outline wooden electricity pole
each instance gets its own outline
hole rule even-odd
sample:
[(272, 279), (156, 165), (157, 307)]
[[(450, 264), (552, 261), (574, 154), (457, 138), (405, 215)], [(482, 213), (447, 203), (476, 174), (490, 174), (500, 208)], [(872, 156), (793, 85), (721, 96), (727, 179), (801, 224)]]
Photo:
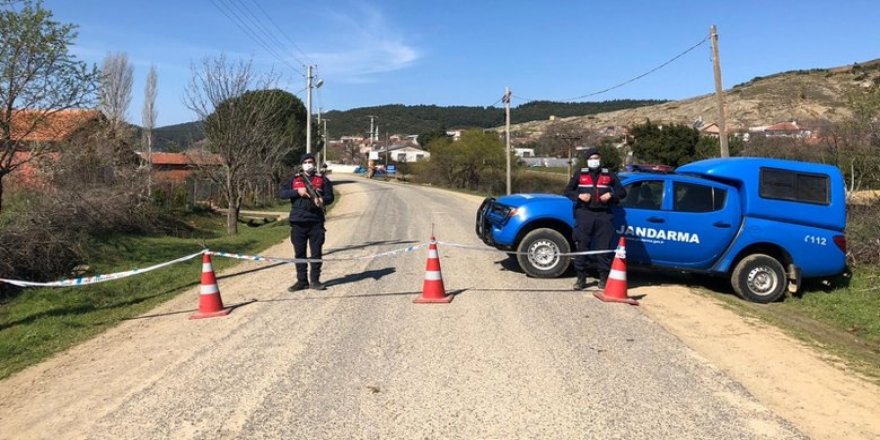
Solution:
[(511, 155), (510, 132), (510, 110), (511, 92), (508, 86), (506, 88), (502, 100), (505, 105), (506, 133), (506, 147), (505, 151), (506, 161), (506, 194), (510, 195), (512, 191), (511, 184)]
[(713, 24), (710, 28), (710, 37), (712, 46), (713, 54), (714, 75), (716, 94), (718, 102), (718, 108), (719, 118), (718, 123), (720, 143), (720, 151), (721, 157), (729, 157), (728, 137), (726, 127), (725, 107), (722, 82), (722, 78), (719, 55), (717, 28)]
[(562, 140), (566, 141), (567, 146), (568, 150), (568, 175), (570, 178), (573, 174), (573, 163), (572, 150), (574, 149), (574, 145), (572, 141), (580, 141), (584, 137), (580, 135), (576, 135), (556, 134), (555, 137)]

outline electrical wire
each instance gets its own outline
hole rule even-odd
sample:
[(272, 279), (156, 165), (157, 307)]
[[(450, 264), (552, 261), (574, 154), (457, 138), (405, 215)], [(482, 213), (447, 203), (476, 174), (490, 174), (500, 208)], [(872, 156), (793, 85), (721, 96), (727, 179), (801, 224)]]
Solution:
[(562, 100), (565, 101), (574, 101), (604, 93), (616, 89), (640, 79), (657, 71), (695, 49), (708, 41), (709, 41), (710, 36), (706, 36), (701, 41), (682, 52), (658, 66), (642, 74), (623, 82), (608, 88), (573, 98)]
[(516, 95), (512, 95), (512, 98), (521, 100), (525, 102), (528, 102), (539, 101), (539, 100), (527, 98)]
[(293, 70), (303, 75), (302, 70), (293, 65), (278, 52), (261, 38), (253, 29), (249, 29), (246, 23), (240, 18), (236, 16), (235, 11), (226, 1), (233, 1), (231, 0), (211, 0), (211, 3), (225, 16), (252, 40), (266, 51), (277, 60), (285, 64)]
[[(312, 61), (311, 59), (287, 33), (283, 30), (257, 1), (258, 0), (251, 0), (253, 4), (255, 4), (260, 11), (268, 20), (291, 45), (307, 60)], [(306, 63), (299, 59), (295, 57), (301, 64), (315, 64), (314, 62)]]
[(258, 33), (265, 38), (263, 41), (271, 45), (279, 53), (283, 54), (288, 51), (284, 47), (284, 46), (266, 26), (264, 26), (262, 20), (254, 14), (254, 12), (245, 4), (240, 0), (226, 0), (230, 6), (235, 8), (238, 12), (240, 18), (248, 23), (253, 31)]

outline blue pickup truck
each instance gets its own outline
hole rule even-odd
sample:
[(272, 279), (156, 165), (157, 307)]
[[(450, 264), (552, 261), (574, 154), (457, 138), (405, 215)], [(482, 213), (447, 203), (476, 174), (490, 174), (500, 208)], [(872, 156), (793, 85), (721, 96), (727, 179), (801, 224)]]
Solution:
[[(703, 160), (682, 166), (669, 173), (622, 172), (619, 177), (628, 194), (615, 209), (615, 234), (627, 237), (627, 260), (630, 264), (677, 271), (702, 273), (729, 277), (733, 288), (739, 296), (752, 302), (767, 303), (779, 300), (788, 291), (794, 294), (800, 288), (802, 278), (831, 278), (846, 270), (846, 213), (844, 181), (839, 169), (828, 165), (766, 158), (728, 158)], [(540, 278), (559, 277), (569, 268), (570, 257), (558, 255), (571, 252), (574, 221), (572, 202), (561, 195), (543, 194), (514, 194), (496, 199), (486, 198), (476, 214), (476, 233), (485, 243), (500, 249), (518, 251), (517, 261), (527, 275)]]

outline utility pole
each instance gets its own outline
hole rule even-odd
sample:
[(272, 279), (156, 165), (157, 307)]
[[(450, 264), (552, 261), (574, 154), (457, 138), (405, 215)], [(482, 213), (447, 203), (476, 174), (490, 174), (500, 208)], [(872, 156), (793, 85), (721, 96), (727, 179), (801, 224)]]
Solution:
[(367, 115), (370, 119), (370, 128), (369, 135), (370, 137), (369, 141), (370, 151), (374, 150), (373, 149), (374, 129), (374, 119), (377, 117), (373, 115)]
[(720, 64), (717, 29), (715, 25), (711, 25), (710, 32), (713, 54), (714, 77), (716, 93), (718, 102), (719, 122), (718, 121), (720, 144), (720, 151), (721, 157), (729, 157), (728, 137), (726, 127), (725, 105), (723, 91), (722, 80), (722, 76)]
[(311, 153), (311, 112), (312, 104), (311, 106), (312, 84), (312, 67), (310, 64), (307, 68), (307, 115), (306, 138), (306, 153)]
[[(389, 145), (389, 135), (387, 130), (386, 129), (385, 146), (385, 175), (384, 180), (388, 181), (388, 167)], [(378, 132), (378, 127), (377, 129), (377, 134)]]
[(555, 137), (566, 141), (568, 149), (568, 174), (570, 178), (573, 174), (573, 162), (572, 157), (573, 143), (570, 141), (576, 141), (581, 140), (584, 136), (576, 135), (572, 135), (556, 134)]
[[(322, 120), (321, 116), (322, 110), (319, 106), (317, 113), (317, 119), (316, 117), (317, 127), (316, 132), (320, 133), (321, 131)], [(316, 163), (317, 167), (320, 167), (323, 160), (322, 154), (320, 150), (316, 152)], [(322, 141), (324, 140), (319, 133), (317, 138)]]
[(506, 133), (506, 191), (507, 195), (510, 195), (512, 191), (511, 184), (511, 154), (510, 131), (510, 110), (511, 92), (509, 87), (505, 87), (505, 92), (502, 99), (505, 105)]
[(313, 85), (312, 81), (315, 77), (313, 74), (313, 66), (309, 65), (307, 68), (307, 73), (306, 77), (307, 81), (307, 106), (306, 104), (307, 114), (306, 139), (306, 153), (311, 153), (311, 149), (312, 145), (311, 140), (311, 126), (312, 122), (311, 118), (312, 108), (312, 89), (321, 87), (323, 80), (319, 80)]
[(326, 157), (327, 151), (327, 145), (329, 141), (329, 137), (327, 129), (327, 123), (328, 119), (324, 118), (323, 120), (322, 118), (323, 126), (323, 147), (322, 158), (325, 163), (327, 161)]

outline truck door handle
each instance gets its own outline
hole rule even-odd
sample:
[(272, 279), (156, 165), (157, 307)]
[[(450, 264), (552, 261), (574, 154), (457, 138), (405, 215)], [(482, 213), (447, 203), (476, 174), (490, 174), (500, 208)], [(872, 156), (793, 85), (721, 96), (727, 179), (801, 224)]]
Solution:
[(647, 218), (647, 221), (653, 223), (663, 223), (666, 221), (662, 218), (658, 217), (651, 217)]
[(713, 223), (713, 226), (721, 228), (730, 228), (731, 226), (731, 224), (724, 222), (720, 221)]

